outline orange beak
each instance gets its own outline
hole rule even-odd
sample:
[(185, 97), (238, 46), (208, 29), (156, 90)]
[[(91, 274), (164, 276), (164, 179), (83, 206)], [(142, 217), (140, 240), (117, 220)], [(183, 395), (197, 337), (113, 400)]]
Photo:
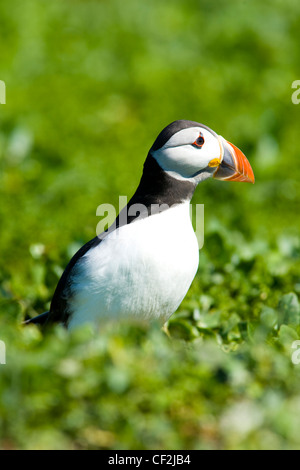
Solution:
[(222, 161), (219, 165), (213, 176), (217, 179), (226, 181), (230, 181), (255, 183), (255, 179), (253, 171), (251, 166), (248, 160), (244, 154), (236, 146), (222, 138), (221, 143), (223, 150), (223, 157)]

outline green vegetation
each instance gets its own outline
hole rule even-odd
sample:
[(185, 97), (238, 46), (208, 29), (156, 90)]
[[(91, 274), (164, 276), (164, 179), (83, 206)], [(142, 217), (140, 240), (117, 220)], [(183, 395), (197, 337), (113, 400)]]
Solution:
[[(295, 0), (238, 1), (176, 0), (172, 2), (104, 1), (0, 0), (0, 78), (7, 86), (6, 105), (0, 105), (0, 340), (6, 341), (7, 365), (0, 365), (0, 448), (5, 449), (271, 449), (300, 449), (300, 398), (299, 393), (300, 365), (292, 363), (293, 342), (300, 339), (299, 138), (300, 107), (291, 103), (292, 81), (299, 79), (300, 61), (299, 51), (300, 3)], [(131, 196), (139, 180), (145, 155), (159, 131), (174, 119), (190, 119), (204, 123), (245, 151), (256, 174), (256, 186), (209, 181), (200, 186), (192, 202), (205, 204), (205, 245), (201, 252), (199, 272), (182, 306), (168, 323), (170, 338), (155, 325), (147, 328), (130, 325), (113, 325), (97, 334), (85, 328), (71, 334), (57, 326), (44, 335), (36, 326), (21, 327), (24, 316), (33, 316), (47, 309), (57, 281), (70, 257), (79, 246), (96, 235), (96, 207), (103, 202), (118, 205), (119, 194)]]

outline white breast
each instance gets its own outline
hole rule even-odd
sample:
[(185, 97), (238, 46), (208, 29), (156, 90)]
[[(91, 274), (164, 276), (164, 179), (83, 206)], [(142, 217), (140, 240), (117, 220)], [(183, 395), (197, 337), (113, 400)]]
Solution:
[(161, 213), (145, 218), (124, 226), (109, 235), (97, 246), (89, 251), (76, 264), (71, 283), (72, 297), (70, 301), (71, 320), (68, 327), (72, 328), (85, 322), (100, 322), (105, 319), (129, 318), (133, 317), (143, 319), (160, 319), (164, 322), (177, 309), (188, 290), (198, 268), (199, 256), (197, 240), (192, 227), (189, 214), (189, 202), (176, 206)]

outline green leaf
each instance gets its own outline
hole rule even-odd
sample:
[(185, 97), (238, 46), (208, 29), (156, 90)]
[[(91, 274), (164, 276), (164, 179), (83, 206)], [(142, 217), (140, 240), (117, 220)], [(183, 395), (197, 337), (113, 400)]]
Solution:
[(292, 328), (290, 326), (282, 325), (279, 331), (279, 343), (288, 348), (290, 348), (292, 344), (294, 341), (299, 339), (297, 332)]
[(176, 338), (180, 338), (189, 341), (187, 340), (192, 340), (198, 337), (200, 335), (199, 334), (196, 328), (189, 323), (188, 321), (184, 321), (180, 319), (174, 319), (169, 322), (168, 326), (168, 330), (171, 336)]
[(263, 325), (270, 329), (273, 329), (276, 325), (278, 322), (278, 316), (277, 312), (273, 309), (268, 307), (263, 307), (263, 309), (260, 317)]
[(279, 319), (279, 325), (285, 324), (290, 325), (300, 325), (300, 307), (298, 298), (295, 293), (290, 293), (283, 296), (279, 303), (278, 307)]
[(221, 323), (221, 314), (220, 312), (217, 312), (213, 313), (208, 313), (201, 315), (201, 317), (197, 324), (198, 327), (204, 329), (211, 329), (219, 327)]

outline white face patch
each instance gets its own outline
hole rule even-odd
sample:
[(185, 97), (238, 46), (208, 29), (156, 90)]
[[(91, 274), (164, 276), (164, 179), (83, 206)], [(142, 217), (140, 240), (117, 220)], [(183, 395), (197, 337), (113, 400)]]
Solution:
[[(208, 164), (214, 159), (218, 159), (222, 158), (222, 147), (219, 139), (205, 128), (199, 126), (180, 130), (175, 134), (159, 149), (153, 152), (152, 155), (163, 169), (177, 179), (190, 179), (195, 180), (204, 179), (212, 176), (212, 171)], [(204, 140), (203, 146), (199, 147), (192, 144), (200, 137), (200, 132)], [(202, 172), (200, 177), (197, 179), (197, 173)], [(207, 167), (207, 173), (205, 170)]]

